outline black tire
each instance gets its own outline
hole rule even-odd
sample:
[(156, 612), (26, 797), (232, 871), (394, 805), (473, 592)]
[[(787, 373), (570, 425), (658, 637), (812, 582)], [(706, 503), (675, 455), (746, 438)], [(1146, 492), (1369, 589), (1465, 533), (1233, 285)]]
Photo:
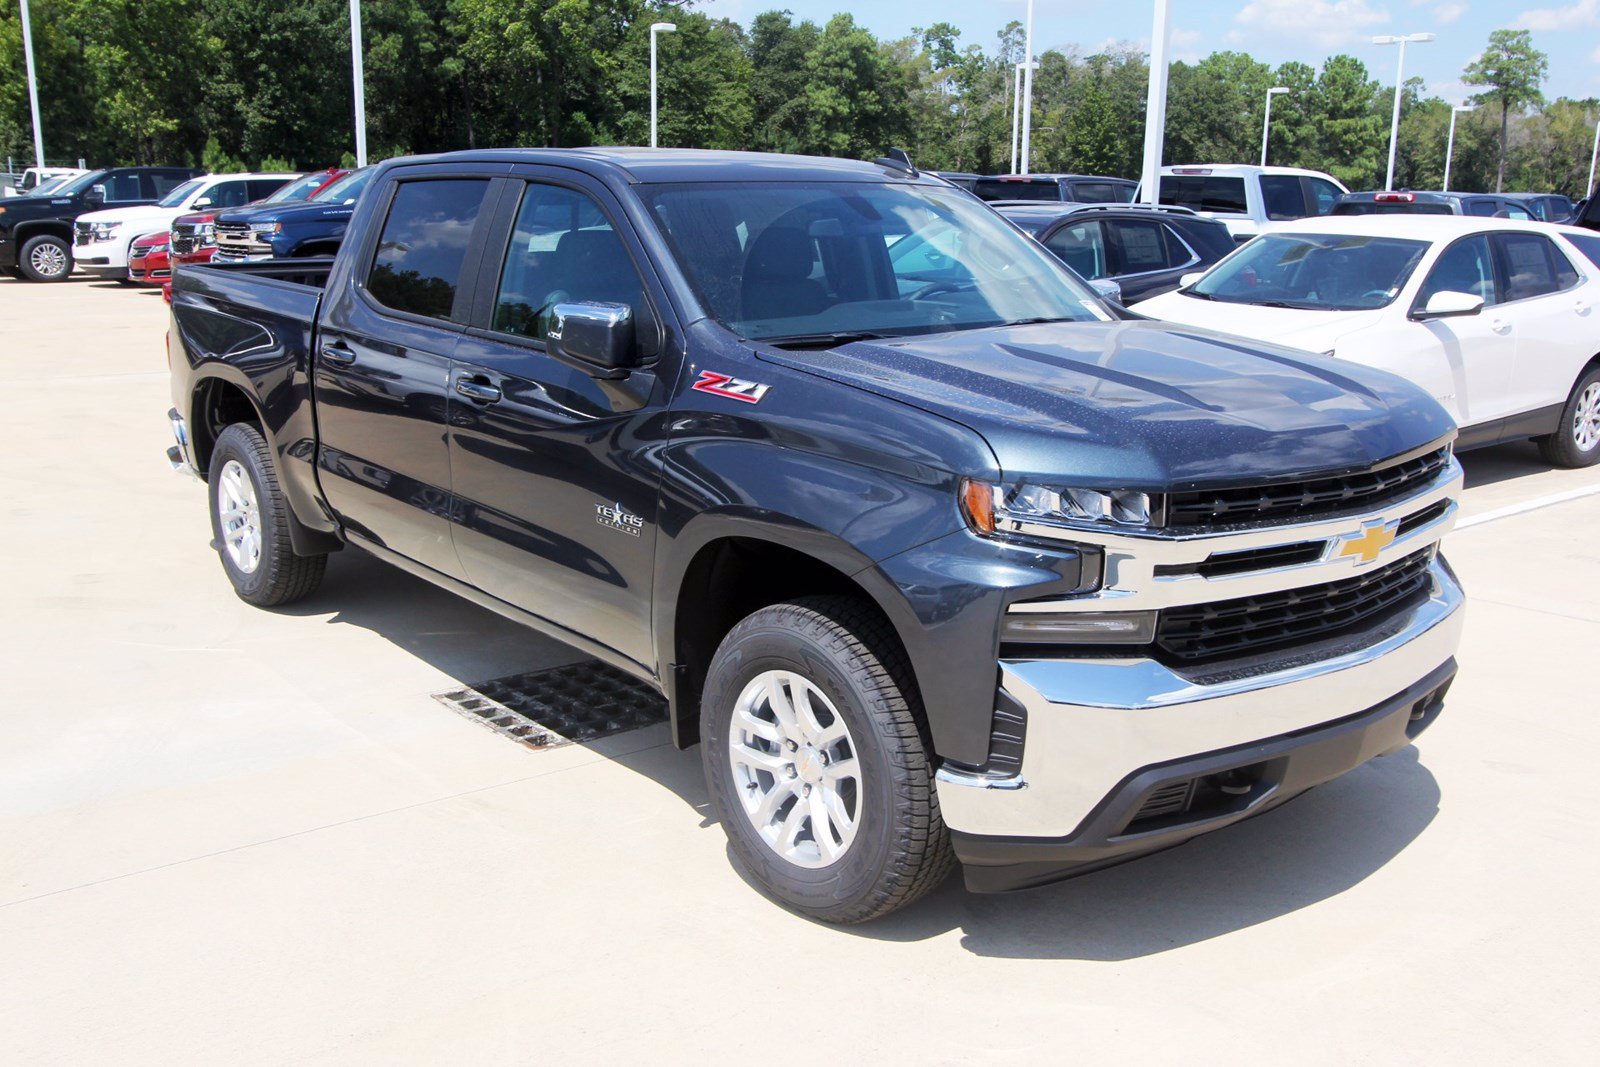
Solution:
[[(51, 235), (42, 235), (30, 239), (23, 243), (19, 251), (19, 268), (26, 279), (37, 282), (55, 282), (64, 281), (70, 276), (72, 269), (72, 255), (70, 246), (64, 239)], [(48, 254), (51, 249), (59, 252), (59, 257)]]
[(1587, 449), (1580, 446), (1578, 439), (1580, 408), (1585, 394), (1593, 386), (1600, 385), (1600, 366), (1587, 371), (1577, 382), (1563, 407), (1558, 427), (1555, 433), (1535, 439), (1543, 458), (1552, 465), (1567, 468), (1587, 467), (1600, 461), (1600, 436), (1593, 440)]
[[(832, 596), (799, 599), (758, 610), (735, 626), (720, 644), (708, 672), (701, 712), (702, 753), (710, 801), (738, 860), (769, 896), (792, 910), (829, 923), (854, 924), (878, 918), (916, 901), (939, 885), (956, 865), (947, 830), (943, 823), (933, 781), (934, 767), (918, 724), (920, 703), (909, 667), (888, 622), (860, 600)], [(861, 772), (855, 838), (832, 864), (809, 868), (786, 859), (759, 834), (740, 797), (729, 755), (733, 716), (741, 693), (752, 680), (773, 669), (800, 674), (829, 700), (844, 722)]]
[[(235, 424), (226, 428), (216, 441), (209, 464), (208, 484), (214, 544), (226, 573), (239, 598), (261, 607), (281, 606), (301, 600), (316, 591), (324, 575), (327, 555), (296, 556), (290, 539), (288, 505), (279, 486), (271, 453), (260, 431), (250, 424)], [(249, 481), (255, 499), (260, 531), (259, 559), (249, 570), (233, 558), (226, 545), (219, 499), (224, 474), (230, 463), (237, 463)]]

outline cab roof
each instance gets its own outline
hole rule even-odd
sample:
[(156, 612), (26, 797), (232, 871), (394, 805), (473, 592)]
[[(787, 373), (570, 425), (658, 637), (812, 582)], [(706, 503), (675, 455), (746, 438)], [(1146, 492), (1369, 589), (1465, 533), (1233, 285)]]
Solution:
[[(469, 150), (395, 161), (401, 163), (499, 162), (570, 167), (591, 172), (620, 172), (628, 181), (643, 184), (678, 182), (736, 182), (769, 181), (880, 183), (886, 180), (915, 180), (901, 170), (859, 160), (757, 152), (635, 147), (587, 147), (566, 149), (528, 148)], [(949, 184), (933, 176), (933, 171), (921, 171), (917, 178), (946, 189)]]

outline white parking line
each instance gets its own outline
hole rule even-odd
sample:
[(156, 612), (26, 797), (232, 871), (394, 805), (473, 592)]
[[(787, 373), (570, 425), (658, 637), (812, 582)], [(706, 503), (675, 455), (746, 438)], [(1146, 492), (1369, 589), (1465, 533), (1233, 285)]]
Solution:
[(1492, 510), (1457, 523), (1455, 529), (1459, 530), (1533, 511), (1577, 499), (1600, 494), (1600, 484), (1544, 496), (1520, 503)]

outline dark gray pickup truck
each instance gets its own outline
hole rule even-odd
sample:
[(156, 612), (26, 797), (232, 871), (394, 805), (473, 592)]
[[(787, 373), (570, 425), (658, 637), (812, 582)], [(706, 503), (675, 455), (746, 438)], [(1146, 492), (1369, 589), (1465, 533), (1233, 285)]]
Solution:
[(170, 337), (176, 463), (206, 480), (221, 565), (243, 599), (271, 607), (313, 594), (330, 552), (353, 545), (647, 680), (668, 698), (674, 741), (701, 747), (711, 804), (742, 864), (780, 902), (824, 920), (858, 923), (924, 895), (959, 861), (973, 890), (1018, 889), (1148, 853), (1258, 813), (1410, 741), (1437, 716), (1455, 668), (1462, 593), (1436, 547), (1454, 521), (1460, 478), (1448, 415), (1412, 385), (1377, 371), (1146, 320), (1104, 304), (1046, 252), (974, 199), (898, 158), (871, 163), (748, 154), (599, 149), (487, 151), (388, 162), (374, 173), (335, 260), (182, 268), (175, 279)]

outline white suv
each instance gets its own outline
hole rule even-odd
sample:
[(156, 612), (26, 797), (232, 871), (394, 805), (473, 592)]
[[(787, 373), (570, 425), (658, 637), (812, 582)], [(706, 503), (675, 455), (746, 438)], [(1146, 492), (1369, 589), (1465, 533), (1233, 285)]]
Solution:
[(1236, 240), (1243, 242), (1256, 234), (1265, 223), (1328, 215), (1339, 198), (1350, 190), (1327, 173), (1295, 168), (1226, 164), (1197, 164), (1161, 168), (1159, 203), (1183, 207), (1225, 223)]
[(130, 247), (139, 237), (168, 231), (176, 218), (191, 211), (240, 207), (265, 197), (300, 175), (293, 173), (263, 174), (236, 174), (196, 177), (173, 189), (158, 203), (92, 212), (79, 216), (74, 225), (73, 257), (77, 266), (87, 272), (107, 279), (126, 280)]

